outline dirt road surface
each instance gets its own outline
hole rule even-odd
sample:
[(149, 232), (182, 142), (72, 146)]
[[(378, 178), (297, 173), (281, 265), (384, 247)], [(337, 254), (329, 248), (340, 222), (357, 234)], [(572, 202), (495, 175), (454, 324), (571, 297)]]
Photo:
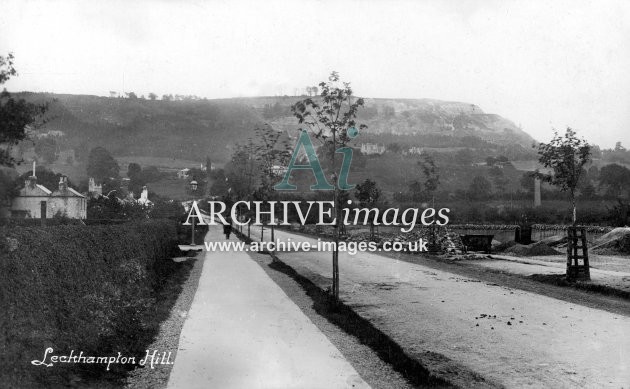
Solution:
[[(489, 380), (510, 387), (630, 387), (630, 318), (588, 307), (473, 279), (372, 253), (363, 252), (353, 256), (340, 252), (340, 296), (343, 301), (393, 339), (409, 353), (421, 357), (429, 352), (438, 353), (473, 370)], [(280, 259), (322, 287), (331, 284), (331, 252), (277, 252)], [(281, 231), (275, 231), (276, 239), (317, 243), (316, 239)], [(259, 229), (252, 229), (252, 237), (259, 233)], [(269, 231), (265, 231), (265, 240), (270, 239)]]

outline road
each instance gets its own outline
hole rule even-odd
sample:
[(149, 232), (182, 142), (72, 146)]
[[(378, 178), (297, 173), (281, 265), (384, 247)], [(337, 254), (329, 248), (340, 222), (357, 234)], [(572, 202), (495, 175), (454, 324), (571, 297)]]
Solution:
[[(343, 301), (393, 339), (411, 355), (416, 355), (420, 358), (428, 352), (438, 353), (473, 370), (489, 380), (510, 387), (630, 387), (630, 318), (596, 309), (473, 279), (364, 251), (355, 256), (340, 252), (340, 296)], [(331, 256), (330, 252), (299, 252), (276, 253), (281, 260), (324, 288), (331, 284)], [(282, 231), (275, 231), (276, 239), (316, 243), (316, 239)], [(252, 237), (260, 233), (260, 228), (252, 228)], [(269, 231), (265, 231), (265, 241), (270, 237)]]

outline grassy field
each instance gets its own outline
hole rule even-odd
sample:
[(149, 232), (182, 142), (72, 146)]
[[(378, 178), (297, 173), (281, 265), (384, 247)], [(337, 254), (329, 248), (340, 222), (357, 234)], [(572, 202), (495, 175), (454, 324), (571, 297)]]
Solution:
[(189, 180), (179, 179), (175, 177), (167, 177), (155, 182), (147, 184), (148, 190), (156, 194), (161, 197), (167, 198), (179, 201), (190, 200), (191, 196), (187, 193)]

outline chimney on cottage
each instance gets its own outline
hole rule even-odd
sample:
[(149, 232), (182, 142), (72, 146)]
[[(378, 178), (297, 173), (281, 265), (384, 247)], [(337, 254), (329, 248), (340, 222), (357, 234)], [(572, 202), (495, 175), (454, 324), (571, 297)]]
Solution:
[(37, 180), (36, 176), (29, 176), (25, 181), (25, 186), (30, 187), (28, 188), (32, 189), (36, 186), (37, 182)]
[(33, 161), (32, 175), (28, 177), (25, 181), (25, 185), (31, 189), (33, 189), (37, 183), (36, 172), (36, 163), (37, 162)]
[(66, 191), (68, 189), (67, 178), (66, 176), (62, 176), (60, 177), (59, 186), (59, 191), (62, 192)]

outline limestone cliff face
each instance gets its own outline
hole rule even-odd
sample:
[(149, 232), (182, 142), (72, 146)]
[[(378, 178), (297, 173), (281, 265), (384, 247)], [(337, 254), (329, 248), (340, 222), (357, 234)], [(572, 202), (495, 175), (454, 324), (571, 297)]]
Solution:
[[(380, 134), (408, 135), (421, 134), (435, 134), (456, 137), (475, 136), (492, 143), (501, 145), (514, 144), (529, 148), (533, 142), (533, 138), (509, 120), (498, 115), (486, 113), (477, 105), (468, 103), (443, 101), (430, 99), (389, 99), (367, 98), (364, 108), (360, 110), (359, 121), (368, 125), (368, 132)], [(295, 97), (283, 97), (271, 98), (261, 98), (239, 99), (244, 103), (258, 110), (275, 129), (286, 131), (290, 131), (296, 128), (296, 121), (290, 114), (289, 106), (299, 99)]]

